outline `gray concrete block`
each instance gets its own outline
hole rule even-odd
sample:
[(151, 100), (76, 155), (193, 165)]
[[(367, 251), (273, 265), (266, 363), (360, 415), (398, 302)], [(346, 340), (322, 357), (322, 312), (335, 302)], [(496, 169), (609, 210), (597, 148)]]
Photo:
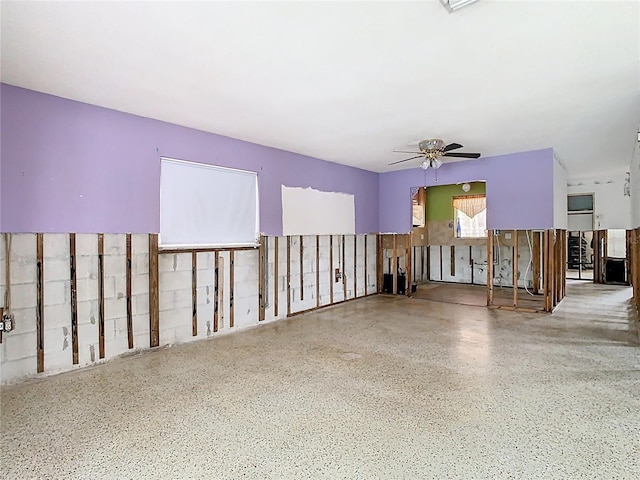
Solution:
[(45, 305), (44, 310), (44, 319), (45, 328), (56, 328), (71, 327), (71, 316), (70, 303), (64, 303), (66, 304), (49, 305)]
[(92, 300), (88, 300), (78, 301), (77, 308), (78, 324), (97, 324), (98, 312), (98, 303), (96, 299)]
[(44, 265), (44, 278), (45, 282), (51, 281), (64, 280), (70, 280), (70, 263), (68, 257), (65, 259), (57, 259), (45, 260)]
[(57, 259), (68, 259), (70, 254), (69, 243), (69, 234), (62, 234), (48, 233), (43, 235), (43, 252), (45, 261)]
[(192, 304), (192, 293), (191, 289), (188, 290), (184, 289), (182, 290), (176, 290), (160, 292), (159, 301), (159, 307), (160, 311), (169, 311), (185, 307), (190, 307)]
[(104, 241), (103, 246), (104, 250), (104, 254), (108, 256), (126, 256), (126, 234), (104, 234)]
[(135, 257), (140, 254), (144, 254), (148, 255), (149, 249), (149, 234), (131, 234), (132, 253)]
[(133, 315), (140, 315), (149, 313), (149, 295), (134, 295), (132, 298), (132, 311)]
[(97, 278), (98, 270), (98, 258), (97, 254), (95, 255), (90, 255), (78, 256), (76, 259), (76, 277), (78, 280), (82, 279), (86, 279), (90, 278), (93, 279)]
[(44, 301), (45, 305), (53, 305), (68, 304), (70, 297), (70, 281), (53, 281), (44, 283)]
[(15, 331), (3, 335), (3, 347), (5, 350), (5, 354), (4, 358), (6, 362), (10, 362), (16, 360), (24, 358), (33, 357), (35, 362), (35, 357), (37, 353), (37, 337), (35, 331), (24, 333), (18, 333)]
[(77, 280), (77, 285), (76, 289), (77, 293), (77, 301), (82, 302), (90, 300), (98, 300), (98, 283), (97, 279), (79, 278)]
[[(26, 284), (32, 284), (36, 282), (37, 278), (37, 270), (35, 258), (31, 261), (11, 261), (11, 285)], [(4, 270), (1, 275), (4, 276)]]
[(27, 357), (11, 361), (7, 361), (2, 364), (2, 368), (0, 368), (0, 382), (3, 384), (11, 383), (23, 378), (37, 374), (36, 373), (37, 365), (36, 356), (31, 357)]
[(79, 256), (89, 256), (98, 254), (98, 234), (76, 234), (76, 254)]
[(11, 286), (11, 306), (12, 310), (24, 308), (35, 307), (37, 304), (37, 290), (35, 282), (30, 284), (19, 284)]
[(190, 289), (192, 284), (192, 277), (190, 271), (173, 271), (169, 272), (163, 272), (159, 274), (159, 291), (164, 292), (173, 290)]
[(25, 234), (15, 234), (11, 234), (11, 256), (12, 260), (21, 257), (31, 258), (35, 260), (36, 256), (36, 235), (31, 233)]

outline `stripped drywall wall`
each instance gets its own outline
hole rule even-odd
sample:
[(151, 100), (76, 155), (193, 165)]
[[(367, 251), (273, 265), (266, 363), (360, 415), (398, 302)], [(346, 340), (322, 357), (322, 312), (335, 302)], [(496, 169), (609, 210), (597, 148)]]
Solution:
[[(150, 345), (149, 286), (149, 235), (131, 234), (131, 271), (127, 269), (127, 234), (43, 234), (43, 281), (41, 290), (37, 284), (37, 234), (11, 234), (11, 304), (9, 309), (15, 318), (15, 330), (3, 334), (0, 346), (0, 384), (6, 384), (37, 376), (38, 355), (37, 296), (42, 291), (44, 300), (41, 326), (44, 342), (44, 375), (66, 371), (109, 360), (125, 353), (147, 350)], [(192, 252), (160, 253), (158, 260), (159, 345), (163, 346), (203, 339), (259, 325), (259, 249), (196, 252), (195, 276)], [(376, 293), (376, 235), (264, 237), (266, 260), (264, 270), (266, 279), (265, 322), (281, 319), (309, 310)], [(5, 235), (0, 235), (0, 294), (5, 292)], [(132, 323), (128, 322), (127, 303), (130, 297)], [(290, 260), (287, 265), (287, 243), (290, 250)], [(127, 288), (129, 274), (131, 278), (131, 290)], [(0, 307), (6, 307), (2, 294)], [(73, 304), (77, 306), (75, 319)]]
[(345, 192), (354, 195), (356, 233), (378, 232), (378, 216), (374, 205), (378, 205), (378, 174), (371, 172), (217, 135), (44, 94), (1, 83), (1, 148), (2, 167), (0, 208), (2, 212), (0, 230), (7, 232), (51, 232), (158, 233), (159, 229), (160, 156), (258, 172), (261, 232), (271, 235), (282, 235), (281, 186), (310, 187), (323, 191)]
[(436, 171), (430, 170), (424, 171), (418, 168), (380, 174), (379, 179), (379, 228), (381, 232), (405, 233), (411, 231), (411, 188), (418, 185), (431, 186), (442, 184), (454, 184), (482, 179), (486, 180), (487, 208), (487, 226), (491, 229), (547, 229), (553, 227), (553, 149), (546, 149), (477, 159), (477, 160), (446, 163)]

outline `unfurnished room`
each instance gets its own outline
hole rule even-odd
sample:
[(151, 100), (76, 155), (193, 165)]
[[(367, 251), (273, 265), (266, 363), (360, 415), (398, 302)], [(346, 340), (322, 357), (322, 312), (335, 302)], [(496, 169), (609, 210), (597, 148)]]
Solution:
[(640, 465), (640, 1), (423, 0), (417, 1), (112, 1), (0, 1), (0, 477), (8, 479), (517, 479), (639, 478)]

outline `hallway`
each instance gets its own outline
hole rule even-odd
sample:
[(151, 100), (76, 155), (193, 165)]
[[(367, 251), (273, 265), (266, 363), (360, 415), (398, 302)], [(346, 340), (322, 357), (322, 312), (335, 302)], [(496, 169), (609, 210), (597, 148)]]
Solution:
[(239, 333), (119, 359), (95, 367), (2, 389), (0, 475), (4, 478), (256, 478), (539, 478), (634, 478), (640, 466), (640, 360), (637, 327), (631, 315), (630, 288), (568, 282), (568, 295), (553, 315), (512, 312), (389, 296), (369, 297)]

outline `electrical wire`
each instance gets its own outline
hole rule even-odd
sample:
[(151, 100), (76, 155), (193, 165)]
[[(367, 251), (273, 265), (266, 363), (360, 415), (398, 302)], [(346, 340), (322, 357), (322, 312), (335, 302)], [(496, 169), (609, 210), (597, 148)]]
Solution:
[[(532, 256), (533, 258), (532, 250), (532, 246), (528, 230), (525, 231), (525, 232), (528, 242), (529, 249), (530, 255), (529, 261), (523, 278), (525, 291), (530, 295), (533, 296), (534, 294), (528, 290), (526, 278), (529, 270), (532, 266)], [(517, 257), (517, 252), (516, 255)]]

